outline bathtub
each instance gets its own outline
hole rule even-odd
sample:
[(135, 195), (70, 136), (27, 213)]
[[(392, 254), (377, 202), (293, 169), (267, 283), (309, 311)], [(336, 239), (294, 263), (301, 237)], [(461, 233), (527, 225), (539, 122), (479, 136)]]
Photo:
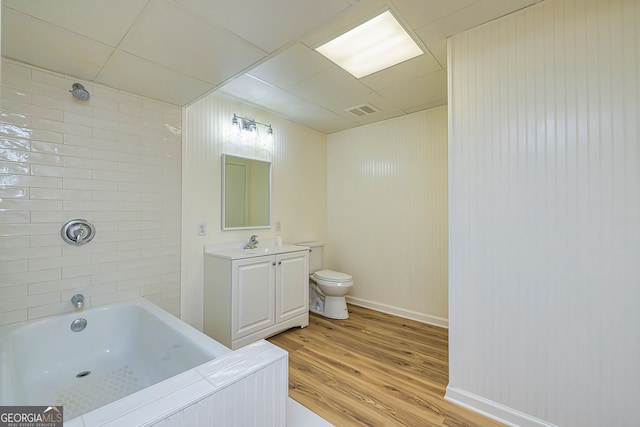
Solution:
[[(0, 405), (63, 405), (65, 425), (153, 425), (178, 414), (181, 418), (186, 411), (195, 417), (194, 410), (188, 408), (213, 396), (231, 384), (241, 383), (260, 371), (278, 365), (272, 373), (282, 382), (282, 359), (286, 363), (286, 352), (264, 341), (234, 352), (144, 299), (137, 299), (123, 303), (73, 312), (44, 319), (0, 327)], [(286, 400), (286, 373), (283, 402), (275, 402), (269, 412), (278, 418)], [(71, 323), (77, 319), (86, 319), (86, 327), (80, 332), (71, 331)], [(255, 385), (251, 383), (249, 392), (256, 394)], [(271, 384), (265, 393), (274, 393)], [(255, 398), (261, 406), (263, 399)]]

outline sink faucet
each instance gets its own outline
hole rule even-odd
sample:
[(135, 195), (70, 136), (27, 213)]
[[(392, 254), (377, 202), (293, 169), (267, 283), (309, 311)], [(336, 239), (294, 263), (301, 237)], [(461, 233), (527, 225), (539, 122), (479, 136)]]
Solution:
[(259, 243), (257, 239), (258, 236), (256, 235), (252, 235), (250, 238), (249, 242), (245, 245), (244, 249), (255, 249), (258, 243)]
[(76, 310), (81, 310), (84, 306), (84, 295), (82, 294), (76, 294), (71, 298), (71, 302)]

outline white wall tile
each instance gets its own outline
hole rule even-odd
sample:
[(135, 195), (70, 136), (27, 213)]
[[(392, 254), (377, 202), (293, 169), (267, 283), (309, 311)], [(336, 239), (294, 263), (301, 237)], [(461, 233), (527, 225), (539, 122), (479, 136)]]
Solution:
[(0, 160), (0, 172), (8, 174), (28, 174), (31, 168), (29, 164), (23, 163), (18, 160), (10, 160), (16, 163), (11, 163), (7, 161)]
[[(52, 226), (47, 224), (24, 224), (16, 223), (14, 224), (0, 224), (0, 234), (6, 236), (13, 236), (18, 237), (27, 235), (33, 238), (33, 235), (46, 234), (51, 234), (52, 230)], [(5, 200), (1, 203), (8, 206), (10, 204)], [(55, 237), (59, 237), (59, 235)]]
[[(52, 188), (62, 188), (62, 179), (55, 177), (43, 177), (23, 175), (7, 175), (2, 177), (1, 184), (7, 186)], [(33, 210), (36, 206), (47, 206), (48, 202), (32, 202)], [(16, 203), (23, 203), (21, 202), (29, 203), (29, 201), (16, 201)]]
[(640, 396), (640, 267), (640, 152), (638, 123), (640, 92), (638, 65), (640, 58), (640, 3), (635, 0), (547, 0), (530, 8), (451, 38), (449, 48), (450, 107), (449, 192), (450, 236), (450, 391), (447, 395), (466, 396), (466, 404), (500, 416), (511, 416), (513, 425), (604, 426), (630, 426), (638, 423), (640, 412), (635, 396)]
[(6, 249), (10, 248), (27, 247), (29, 243), (29, 236), (0, 236), (0, 248), (6, 248)]
[[(144, 295), (151, 284), (146, 277), (154, 277), (153, 283), (162, 283), (164, 287), (153, 289), (154, 301), (178, 315), (180, 282), (175, 280), (163, 283), (163, 275), (180, 276), (180, 240), (175, 238), (175, 230), (180, 230), (181, 183), (181, 109), (176, 107), (95, 85), (86, 85), (92, 96), (85, 104), (75, 100), (68, 93), (73, 80), (67, 77), (8, 60), (2, 60), (2, 78), (3, 96), (1, 101), (6, 114), (0, 120), (0, 135), (3, 149), (0, 154), (3, 193), (0, 208), (6, 211), (0, 222), (0, 245), (4, 248), (0, 260), (0, 288), (5, 296), (0, 307), (0, 324), (55, 314), (71, 309), (66, 299), (80, 287), (87, 296), (89, 304), (101, 304)], [(85, 247), (71, 247), (60, 239), (60, 227), (69, 220), (78, 217), (84, 218), (96, 225), (97, 237)], [(142, 262), (141, 253), (147, 248), (151, 249)], [(142, 231), (154, 234), (143, 238)], [(23, 296), (24, 286), (28, 286), (28, 294)]]
[[(28, 223), (30, 218), (30, 211), (19, 211), (14, 211), (4, 212), (0, 217), (0, 223), (6, 223), (10, 224), (21, 223)], [(6, 195), (0, 195), (3, 198), (7, 198)]]
[(46, 259), (60, 255), (61, 251), (59, 247), (40, 247), (38, 248), (15, 248), (10, 251), (3, 253), (0, 259), (9, 261), (12, 260), (27, 260), (31, 263), (33, 260), (45, 258)]
[(19, 260), (15, 261), (7, 261), (3, 263), (3, 273), (13, 273), (24, 272), (28, 271), (28, 261), (24, 260)]
[(58, 121), (63, 121), (63, 111), (54, 109), (47, 107), (43, 107), (33, 104), (28, 104), (4, 99), (0, 101), (0, 107), (8, 111), (12, 114), (23, 115), (27, 117), (35, 117)]
[(64, 138), (64, 134), (60, 132), (56, 132), (44, 129), (33, 128), (25, 132), (30, 136), (32, 140), (39, 140), (51, 142), (56, 143), (63, 143)]
[(33, 283), (28, 284), (28, 294), (33, 295), (50, 292), (57, 290), (64, 290), (76, 288), (83, 288), (88, 289), (91, 285), (91, 276), (78, 277), (80, 278)]
[(20, 285), (0, 287), (0, 299), (6, 299), (23, 297), (27, 296), (28, 290), (28, 286), (24, 284)]
[(19, 322), (27, 320), (27, 316), (28, 314), (26, 309), (22, 309), (18, 310), (14, 310), (10, 311), (0, 312), (0, 324), (4, 325), (7, 324)]
[(75, 169), (65, 168), (62, 166), (56, 166), (42, 165), (32, 164), (31, 167), (34, 175), (43, 176), (52, 176), (68, 178), (85, 179), (92, 179), (92, 171), (85, 169)]
[(19, 309), (26, 308), (54, 303), (60, 301), (60, 294), (57, 292), (50, 292), (50, 293), (34, 295), (21, 296), (12, 298), (5, 298), (0, 300), (0, 312), (13, 311)]

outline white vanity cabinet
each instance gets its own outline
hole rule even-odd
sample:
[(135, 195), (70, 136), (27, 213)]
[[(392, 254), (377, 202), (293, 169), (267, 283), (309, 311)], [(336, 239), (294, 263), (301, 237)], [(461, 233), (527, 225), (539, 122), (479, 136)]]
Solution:
[(293, 327), (306, 327), (308, 323), (309, 298), (308, 293), (308, 248), (292, 245), (284, 245), (279, 248), (260, 248), (253, 250), (231, 249), (232, 250), (205, 251), (204, 318), (204, 332), (233, 350)]

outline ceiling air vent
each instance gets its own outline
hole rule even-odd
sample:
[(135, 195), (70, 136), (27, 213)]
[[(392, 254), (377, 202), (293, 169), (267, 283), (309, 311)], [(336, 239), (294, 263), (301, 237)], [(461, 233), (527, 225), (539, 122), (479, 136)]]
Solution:
[(358, 117), (360, 117), (372, 114), (378, 112), (378, 111), (375, 107), (370, 104), (362, 104), (362, 105), (351, 107), (346, 109), (346, 111)]

